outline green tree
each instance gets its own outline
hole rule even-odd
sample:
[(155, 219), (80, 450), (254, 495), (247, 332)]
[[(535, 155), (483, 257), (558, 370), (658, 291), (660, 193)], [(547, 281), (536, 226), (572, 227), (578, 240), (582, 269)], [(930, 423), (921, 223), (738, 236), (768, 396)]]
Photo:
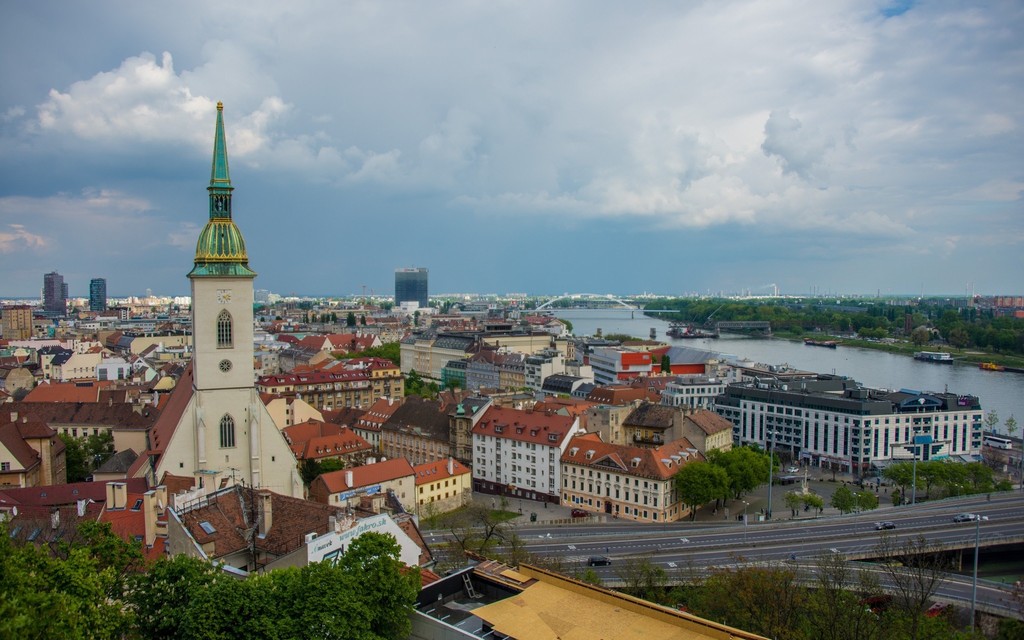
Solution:
[(808, 592), (798, 582), (796, 573), (788, 567), (747, 567), (714, 571), (692, 602), (692, 610), (698, 615), (755, 633), (780, 640), (802, 640), (807, 637), (807, 626), (809, 622), (804, 612)]
[(986, 427), (986, 431), (994, 433), (999, 425), (1000, 419), (996, 410), (991, 408), (986, 414), (984, 422)]
[(305, 458), (299, 465), (299, 474), (305, 486), (309, 487), (316, 478), (323, 473), (320, 463), (316, 459), (310, 458)]
[(715, 465), (703, 462), (692, 462), (682, 467), (675, 477), (675, 485), (679, 496), (682, 502), (690, 507), (691, 511), (690, 516), (695, 521), (697, 508), (716, 498), (723, 497), (729, 488), (729, 479), (724, 469)]
[(103, 431), (89, 436), (85, 440), (83, 450), (87, 464), (91, 472), (96, 470), (111, 456), (115, 453), (113, 436), (111, 431)]
[(830, 501), (830, 505), (840, 511), (841, 514), (851, 513), (856, 505), (856, 499), (852, 491), (844, 484), (835, 490)]
[(802, 496), (804, 504), (815, 510), (819, 516), (823, 511), (825, 506), (824, 499), (819, 495), (813, 493), (809, 493)]
[(920, 347), (928, 343), (931, 338), (931, 332), (925, 327), (917, 327), (912, 332), (910, 338), (911, 342), (916, 346)]
[(758, 448), (745, 447), (735, 447), (725, 453), (717, 450), (709, 452), (708, 456), (709, 462), (725, 470), (728, 480), (728, 486), (735, 499), (741, 498), (743, 494), (752, 490), (766, 482), (769, 470), (769, 454)]
[(791, 516), (797, 516), (801, 505), (803, 504), (803, 495), (800, 493), (795, 491), (791, 491), (786, 493), (784, 497), (786, 506), (791, 510)]
[(930, 497), (931, 488), (933, 484), (941, 484), (945, 477), (946, 467), (948, 466), (945, 462), (933, 460), (923, 461), (917, 463), (917, 482), (919, 486), (923, 483), (925, 490), (925, 496)]
[(877, 495), (870, 491), (862, 491), (854, 494), (856, 508), (861, 511), (865, 511), (877, 509), (879, 505), (879, 500)]
[(667, 373), (671, 372), (671, 361), (668, 355), (666, 354), (661, 357), (661, 371)]
[(183, 555), (160, 558), (148, 571), (133, 575), (127, 600), (135, 619), (135, 625), (141, 638), (175, 640), (183, 636), (185, 619), (189, 614), (189, 605), (199, 592), (206, 589), (217, 580), (234, 580), (206, 561)]
[(89, 474), (89, 468), (86, 461), (86, 455), (82, 443), (79, 439), (67, 434), (59, 434), (59, 436), (65, 446), (65, 454), (66, 476), (68, 483), (80, 482), (85, 481)]
[(419, 569), (406, 569), (400, 560), (401, 549), (393, 536), (369, 532), (355, 539), (338, 562), (338, 568), (355, 582), (354, 593), (368, 619), (369, 629), (376, 637), (391, 640), (397, 640), (408, 637), (411, 627), (409, 615), (420, 589)]
[(9, 536), (4, 526), (0, 523), (0, 638), (69, 638), (74, 640), (89, 638), (122, 638), (128, 633), (132, 615), (113, 597), (122, 591), (116, 564), (104, 565), (103, 553), (95, 554), (85, 546), (70, 547), (63, 557), (52, 556), (46, 547), (16, 543)]
[(346, 326), (353, 329), (357, 324), (357, 319), (355, 313), (350, 311), (346, 317)]
[(911, 485), (913, 478), (913, 472), (912, 463), (906, 462), (899, 462), (887, 466), (882, 472), (882, 477), (900, 488), (900, 492), (905, 494), (907, 486)]
[(361, 314), (359, 319), (362, 326), (367, 326), (367, 318), (365, 314)]

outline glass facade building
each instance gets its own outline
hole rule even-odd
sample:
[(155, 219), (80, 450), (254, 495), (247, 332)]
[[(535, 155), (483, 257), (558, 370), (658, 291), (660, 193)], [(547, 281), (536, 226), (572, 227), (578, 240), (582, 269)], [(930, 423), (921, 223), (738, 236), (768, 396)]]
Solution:
[(400, 305), (404, 302), (417, 302), (422, 309), (428, 307), (428, 270), (424, 268), (403, 268), (395, 270), (395, 304)]
[(61, 317), (66, 316), (68, 292), (68, 285), (65, 283), (62, 275), (56, 272), (52, 272), (44, 275), (43, 292), (43, 305), (45, 313), (49, 316), (56, 317)]
[(107, 308), (107, 303), (106, 280), (103, 278), (95, 278), (90, 281), (89, 294), (89, 307), (90, 311), (105, 311)]

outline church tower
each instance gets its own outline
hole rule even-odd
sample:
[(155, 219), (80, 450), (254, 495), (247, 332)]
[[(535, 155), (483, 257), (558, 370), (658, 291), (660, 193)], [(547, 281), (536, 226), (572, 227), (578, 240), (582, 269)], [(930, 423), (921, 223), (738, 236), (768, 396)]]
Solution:
[(256, 391), (254, 364), (254, 272), (249, 267), (244, 239), (233, 219), (233, 203), (222, 104), (218, 102), (211, 177), (208, 188), (209, 218), (199, 237), (191, 273), (193, 353), (190, 375), (182, 379), (168, 404), (174, 409), (163, 412), (154, 429), (152, 449), (167, 443), (154, 470), (156, 479), (167, 473), (195, 477), (198, 486), (215, 487), (238, 482), (302, 498), (302, 485), (298, 476), (295, 457)]
[(196, 391), (202, 392), (253, 388), (254, 379), (253, 352), (253, 324), (254, 280), (256, 273), (249, 268), (244, 240), (232, 217), (232, 187), (229, 174), (226, 139), (223, 121), (223, 104), (218, 102), (211, 177), (208, 188), (209, 219), (198, 239), (194, 267), (188, 275), (191, 282), (194, 347), (194, 379)]

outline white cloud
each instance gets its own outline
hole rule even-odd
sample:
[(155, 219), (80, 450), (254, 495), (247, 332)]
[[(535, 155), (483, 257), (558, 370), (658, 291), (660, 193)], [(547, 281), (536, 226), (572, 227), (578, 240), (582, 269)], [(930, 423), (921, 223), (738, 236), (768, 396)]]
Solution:
[(765, 137), (762, 149), (766, 155), (778, 157), (784, 172), (793, 173), (805, 179), (812, 179), (823, 161), (825, 155), (834, 145), (834, 141), (820, 132), (805, 127), (801, 121), (794, 117), (786, 110), (771, 112), (764, 128)]
[(28, 250), (41, 248), (45, 248), (48, 244), (49, 240), (45, 237), (26, 230), (24, 226), (20, 224), (8, 224), (6, 231), (0, 230), (0, 253), (12, 253), (21, 250)]

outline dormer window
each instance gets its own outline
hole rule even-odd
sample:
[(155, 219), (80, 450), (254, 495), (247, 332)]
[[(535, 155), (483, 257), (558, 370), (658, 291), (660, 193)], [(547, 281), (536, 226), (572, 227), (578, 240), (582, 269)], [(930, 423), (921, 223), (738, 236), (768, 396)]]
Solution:
[(594, 450), (588, 450), (585, 455), (586, 459), (589, 460), (593, 459), (595, 452)]
[(551, 442), (557, 442), (558, 438), (558, 434), (549, 434), (548, 439)]
[(631, 465), (633, 468), (637, 468), (639, 466), (641, 459), (638, 457), (632, 458)]

